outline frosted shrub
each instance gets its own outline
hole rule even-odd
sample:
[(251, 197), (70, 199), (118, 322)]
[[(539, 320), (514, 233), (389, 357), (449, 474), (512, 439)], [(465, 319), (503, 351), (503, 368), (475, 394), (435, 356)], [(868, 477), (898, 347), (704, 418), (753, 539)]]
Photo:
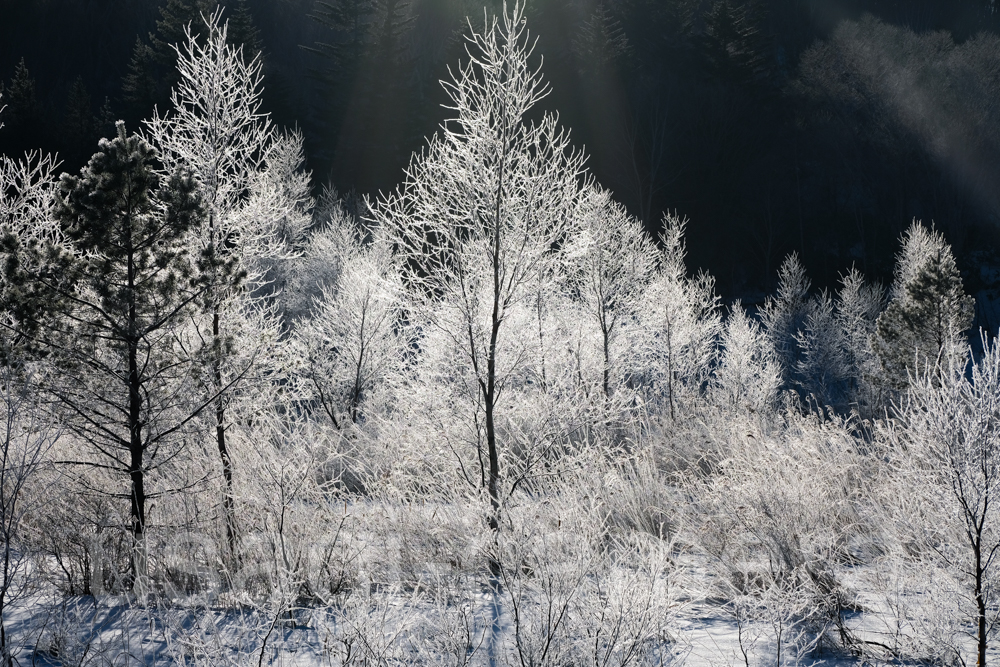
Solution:
[(840, 638), (827, 632), (832, 628), (844, 631), (842, 610), (854, 605), (854, 595), (842, 584), (836, 564), (851, 561), (859, 539), (868, 531), (856, 512), (855, 497), (862, 489), (862, 460), (842, 422), (835, 420), (822, 423), (815, 417), (791, 417), (784, 429), (769, 433), (753, 430), (735, 438), (717, 473), (691, 487), (700, 497), (706, 522), (701, 531), (700, 545), (713, 560), (723, 596), (731, 601), (735, 612), (782, 627), (803, 633), (797, 643), (803, 651), (824, 638), (838, 643)]
[(319, 432), (306, 423), (289, 426), (274, 422), (258, 421), (236, 450), (244, 470), (236, 480), (235, 488), (239, 491), (236, 518), (244, 536), (239, 543), (238, 559), (230, 571), (223, 573), (237, 601), (261, 602), (272, 598), (288, 604), (307, 604), (328, 602), (334, 596), (356, 585), (361, 547), (357, 542), (358, 520), (353, 498), (336, 494), (334, 485), (324, 481), (323, 469), (329, 452)]
[(505, 507), (506, 525), (491, 548), (501, 566), (502, 585), (497, 593), (500, 614), (491, 631), (496, 649), (515, 662), (532, 665), (585, 664), (627, 665), (656, 663), (671, 655), (668, 627), (679, 606), (673, 542), (612, 524), (608, 518), (614, 503), (604, 495), (604, 485), (585, 454), (570, 464), (566, 460), (557, 477), (550, 478), (538, 495), (515, 494)]
[(300, 400), (307, 401), (338, 430), (347, 430), (350, 426), (363, 424), (370, 414), (381, 412), (392, 394), (392, 382), (398, 378), (407, 342), (403, 334), (401, 300), (402, 285), (391, 256), (391, 249), (383, 243), (365, 246), (356, 238), (349, 238), (342, 255), (329, 258), (341, 266), (337, 281), (322, 286), (313, 303), (309, 320), (301, 323), (295, 334), (301, 357), (298, 371)]

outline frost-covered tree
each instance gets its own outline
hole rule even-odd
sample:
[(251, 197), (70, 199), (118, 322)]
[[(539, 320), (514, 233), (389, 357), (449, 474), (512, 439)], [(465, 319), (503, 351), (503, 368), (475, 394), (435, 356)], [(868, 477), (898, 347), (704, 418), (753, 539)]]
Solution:
[(35, 151), (16, 160), (5, 155), (0, 156), (0, 250), (5, 262), (0, 283), (0, 301), (3, 305), (3, 333), (0, 337), (0, 351), (6, 364), (13, 347), (31, 343), (31, 335), (53, 305), (47, 297), (35, 289), (34, 277), (51, 270), (51, 259), (43, 249), (48, 246), (59, 244), (61, 231), (52, 214), (56, 184), (55, 171), (59, 164), (55, 157)]
[(22, 367), (4, 364), (0, 368), (0, 477), (0, 537), (2, 544), (0, 555), (0, 660), (5, 667), (14, 667), (12, 640), (7, 631), (10, 607), (30, 591), (31, 580), (28, 575), (32, 553), (25, 535), (27, 519), (32, 513), (45, 510), (46, 494), (31, 486), (38, 484), (37, 478), (49, 450), (58, 436), (58, 429), (52, 424), (40, 406), (39, 393), (35, 378)]
[(280, 296), (280, 308), (285, 323), (294, 329), (299, 322), (307, 320), (324, 287), (332, 288), (339, 282), (344, 262), (357, 246), (358, 239), (362, 236), (361, 224), (349, 208), (348, 204), (332, 186), (324, 186), (312, 211), (312, 225), (299, 245), (297, 255), (284, 263), (285, 269), (283, 273), (284, 287)]
[(850, 369), (846, 365), (844, 355), (845, 343), (843, 333), (836, 320), (834, 301), (825, 290), (809, 300), (802, 328), (795, 332), (794, 340), (800, 354), (794, 369), (797, 386), (807, 401), (815, 407), (829, 406), (841, 407), (846, 397), (846, 383)]
[(372, 215), (409, 268), (405, 277), (415, 315), (426, 320), (421, 326), (440, 335), (451, 348), (452, 375), (463, 385), (462, 399), (470, 407), (477, 440), (485, 441), (485, 484), (492, 508), (488, 522), (498, 531), (501, 500), (501, 445), (498, 436), (506, 407), (500, 398), (511, 390), (510, 383), (525, 360), (525, 337), (508, 323), (513, 313), (530, 301), (539, 272), (545, 273), (567, 231), (567, 225), (580, 194), (583, 158), (571, 151), (568, 137), (551, 114), (531, 123), (526, 114), (548, 93), (539, 71), (528, 63), (532, 50), (524, 20), (524, 8), (518, 4), (499, 19), (489, 20), (482, 31), (472, 30), (467, 50), (469, 58), (445, 85), (455, 115), (411, 163), (399, 190), (373, 204)]
[(367, 405), (376, 391), (386, 392), (388, 382), (398, 374), (403, 351), (401, 299), (402, 285), (388, 245), (381, 241), (365, 246), (360, 239), (355, 238), (342, 248), (341, 269), (336, 283), (321, 286), (320, 296), (314, 301), (312, 317), (300, 326), (297, 337), (303, 348), (303, 367), (299, 372), (304, 381), (303, 393), (317, 401), (336, 429), (341, 430), (364, 421)]
[(718, 311), (718, 298), (714, 291), (714, 278), (702, 272), (692, 278), (688, 278), (685, 262), (684, 232), (686, 221), (668, 214), (664, 219), (664, 229), (660, 236), (661, 248), (656, 271), (645, 292), (639, 314), (639, 321), (642, 332), (638, 362), (633, 371), (634, 381), (643, 386), (650, 401), (666, 400), (668, 412), (672, 419), (676, 417), (678, 397), (685, 391), (700, 393), (705, 389), (716, 352), (716, 339), (721, 327), (721, 318)]
[(583, 200), (577, 214), (580, 227), (569, 238), (563, 250), (568, 286), (573, 297), (579, 300), (599, 339), (603, 358), (602, 391), (607, 398), (613, 393), (612, 380), (618, 385), (625, 377), (622, 358), (628, 354), (628, 331), (622, 331), (631, 325), (633, 329), (643, 296), (654, 273), (658, 258), (655, 247), (637, 220), (628, 214), (624, 207), (613, 200), (610, 193), (601, 189), (593, 189)]
[[(984, 341), (984, 354), (966, 375), (966, 357), (953, 350), (938, 362), (936, 369), (928, 369), (913, 377), (898, 411), (898, 421), (888, 424), (885, 434), (892, 475), (881, 486), (873, 504), (882, 514), (891, 555), (902, 567), (917, 567), (923, 583), (943, 578), (948, 582), (944, 587), (956, 599), (941, 601), (962, 613), (961, 625), (952, 636), (942, 638), (951, 650), (963, 653), (968, 621), (975, 629), (977, 665), (985, 665), (990, 639), (996, 636), (1000, 595), (996, 557), (1000, 546), (1000, 346)], [(921, 619), (905, 617), (917, 608), (918, 600), (905, 602), (901, 611), (907, 628), (919, 627)], [(934, 652), (941, 655), (943, 647), (934, 647)]]
[(863, 276), (853, 269), (842, 279), (842, 288), (834, 297), (825, 291), (813, 296), (809, 295), (810, 283), (798, 256), (794, 253), (786, 258), (779, 271), (779, 282), (776, 295), (768, 297), (761, 314), (761, 321), (780, 362), (783, 390), (794, 390), (805, 404), (813, 408), (830, 407), (840, 411), (855, 408), (869, 417), (879, 400), (879, 394), (872, 384), (876, 379), (870, 336), (874, 332), (876, 319), (884, 306), (883, 292), (879, 287), (866, 285)]
[(100, 142), (100, 149), (78, 176), (62, 175), (54, 213), (59, 226), (61, 246), (10, 236), (5, 266), (8, 284), (20, 285), (33, 297), (59, 305), (59, 317), (40, 318), (41, 309), (21, 314), (34, 319), (18, 330), (46, 350), (57, 369), (47, 385), (61, 411), (68, 430), (90, 447), (79, 453), (74, 463), (124, 474), (129, 482), (130, 532), (135, 546), (131, 560), (133, 581), (142, 575), (148, 474), (169, 457), (179, 432), (204, 406), (189, 400), (190, 361), (174, 347), (178, 325), (201, 293), (190, 285), (192, 266), (182, 239), (203, 214), (197, 179), (188, 171), (178, 170), (163, 178), (156, 170), (155, 152), (141, 137), (127, 135), (121, 122), (116, 138)]
[(886, 306), (885, 288), (878, 284), (866, 284), (861, 273), (854, 268), (841, 278), (841, 289), (837, 292), (835, 307), (836, 311), (835, 318), (841, 332), (843, 347), (843, 361), (847, 370), (847, 398), (850, 405), (864, 418), (872, 418), (881, 405), (882, 399), (878, 360), (872, 346), (872, 337), (875, 333), (877, 319)]
[(224, 504), (230, 548), (234, 545), (232, 466), (226, 435), (231, 419), (227, 414), (232, 394), (250, 374), (264, 346), (277, 337), (278, 321), (265, 303), (248, 301), (249, 292), (262, 289), (270, 265), (267, 260), (287, 256), (289, 240), (297, 240), (309, 221), (309, 176), (302, 172), (302, 135), (277, 133), (261, 108), (262, 82), (259, 58), (246, 62), (240, 49), (227, 44), (228, 25), (222, 22), (220, 10), (206, 17), (199, 36), (190, 25), (185, 28), (186, 43), (176, 49), (179, 81), (172, 95), (173, 109), (166, 115), (155, 114), (146, 124), (152, 142), (161, 150), (167, 170), (182, 165), (199, 175), (206, 214), (188, 238), (200, 257), (200, 280), (206, 287), (202, 301), (204, 316), (195, 320), (199, 339), (204, 341), (206, 395), (216, 396), (213, 414), (215, 437), (226, 484)]
[(890, 388), (899, 391), (906, 387), (908, 376), (922, 373), (926, 368), (949, 367), (965, 356), (965, 345), (962, 335), (972, 324), (974, 313), (974, 299), (965, 294), (954, 256), (942, 234), (915, 221), (902, 237), (902, 248), (897, 257), (894, 281), (890, 291), (891, 302), (877, 320), (876, 334), (872, 342)]
[(761, 312), (761, 318), (764, 329), (778, 356), (781, 365), (784, 388), (789, 389), (795, 386), (797, 365), (801, 359), (801, 349), (795, 335), (804, 327), (809, 311), (809, 290), (811, 285), (804, 268), (796, 253), (792, 253), (784, 261), (779, 270), (779, 280), (776, 295), (768, 297)]
[(720, 403), (739, 409), (755, 412), (765, 412), (774, 405), (781, 382), (780, 366), (773, 348), (758, 322), (748, 316), (738, 301), (731, 309), (722, 331), (720, 339), (720, 359), (714, 375), (714, 386)]

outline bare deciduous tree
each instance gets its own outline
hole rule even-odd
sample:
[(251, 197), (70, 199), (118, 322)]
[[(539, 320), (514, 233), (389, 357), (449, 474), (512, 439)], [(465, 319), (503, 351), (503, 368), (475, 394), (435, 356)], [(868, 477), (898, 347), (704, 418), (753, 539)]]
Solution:
[(604, 190), (594, 188), (584, 199), (578, 213), (581, 229), (570, 236), (564, 250), (569, 288), (573, 297), (580, 301), (588, 318), (596, 327), (603, 357), (602, 389), (606, 398), (613, 394), (612, 377), (618, 384), (624, 374), (620, 358), (623, 353), (621, 341), (628, 338), (630, 332), (622, 330), (634, 323), (657, 264), (657, 250), (638, 222)]
[[(894, 546), (891, 557), (905, 563), (921, 564), (954, 580), (962, 595), (961, 608), (975, 629), (977, 665), (985, 665), (989, 641), (996, 631), (1000, 589), (996, 588), (997, 560), (1000, 550), (1000, 366), (1000, 345), (984, 342), (984, 354), (966, 376), (965, 358), (950, 356), (933, 368), (912, 379), (906, 397), (899, 407), (899, 418), (884, 431), (893, 474), (876, 502), (885, 505), (884, 524)], [(963, 651), (958, 637), (951, 637), (953, 650)]]
[(156, 114), (146, 124), (151, 140), (160, 149), (167, 170), (181, 165), (194, 171), (200, 179), (207, 216), (191, 233), (191, 245), (200, 255), (201, 280), (206, 287), (202, 318), (196, 318), (197, 339), (204, 341), (206, 393), (216, 395), (213, 413), (215, 437), (225, 483), (223, 503), (229, 549), (235, 550), (234, 500), (232, 459), (227, 440), (231, 396), (263, 354), (234, 354), (235, 349), (261, 348), (270, 337), (240, 337), (241, 321), (246, 313), (266, 328), (278, 328), (263, 304), (246, 303), (254, 290), (266, 292), (268, 261), (288, 254), (288, 242), (298, 240), (309, 221), (309, 176), (302, 171), (302, 136), (278, 133), (261, 109), (262, 79), (259, 55), (248, 62), (241, 49), (227, 43), (228, 26), (220, 9), (204, 18), (204, 36), (187, 26), (185, 43), (176, 47), (179, 81), (171, 97), (173, 108), (167, 115)]
[(465, 399), (473, 404), (477, 432), (481, 427), (488, 461), (487, 490), (492, 508), (489, 523), (496, 530), (500, 528), (501, 480), (498, 420), (503, 410), (500, 398), (524, 355), (518, 351), (518, 332), (505, 325), (511, 312), (531, 298), (531, 284), (553, 259), (555, 249), (563, 239), (584, 178), (582, 156), (571, 151), (568, 134), (559, 128), (556, 117), (547, 115), (535, 124), (526, 115), (548, 93), (539, 70), (528, 63), (532, 53), (521, 4), (517, 5), (500, 19), (490, 19), (481, 33), (472, 29), (467, 50), (470, 59), (445, 84), (455, 115), (411, 163), (400, 189), (372, 205), (372, 214), (410, 269), (404, 278), (413, 300), (412, 311), (428, 319), (425, 326), (439, 329), (454, 347), (455, 372), (467, 378)]

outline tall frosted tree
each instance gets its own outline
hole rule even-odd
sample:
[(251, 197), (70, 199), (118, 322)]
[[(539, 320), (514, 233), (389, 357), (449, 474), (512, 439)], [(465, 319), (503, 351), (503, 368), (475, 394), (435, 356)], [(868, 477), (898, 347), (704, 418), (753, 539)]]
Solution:
[(46, 349), (56, 367), (48, 387), (63, 413), (66, 427), (91, 448), (72, 463), (118, 472), (129, 480), (132, 583), (143, 575), (149, 473), (170, 457), (180, 432), (204, 406), (189, 401), (190, 360), (178, 355), (174, 344), (177, 328), (200, 294), (191, 284), (192, 264), (183, 244), (184, 236), (203, 214), (197, 179), (187, 170), (160, 175), (154, 151), (141, 137), (127, 135), (123, 123), (118, 124), (116, 138), (100, 141), (100, 149), (78, 176), (62, 175), (54, 211), (60, 234), (41, 243), (13, 234), (6, 245), (5, 278), (35, 300), (44, 299), (59, 306), (59, 317), (39, 318), (40, 309), (22, 313), (22, 332)]
[[(24, 326), (28, 321), (44, 319), (51, 306), (32, 289), (33, 278), (46, 269), (47, 260), (36, 251), (60, 238), (59, 228), (52, 219), (53, 192), (56, 184), (54, 171), (58, 164), (53, 156), (32, 152), (17, 160), (0, 154), (0, 313), (0, 439), (0, 595), (0, 660), (5, 667), (14, 667), (14, 643), (7, 631), (11, 605), (30, 592), (32, 581), (26, 574), (31, 570), (31, 550), (25, 546), (25, 521), (33, 512), (44, 511), (45, 494), (29, 493), (30, 486), (59, 430), (45, 415), (34, 369), (30, 365), (28, 334), (37, 328)], [(17, 250), (23, 245), (33, 249), (34, 262)], [(5, 106), (0, 94), (0, 113)]]
[(641, 306), (644, 294), (654, 274), (658, 259), (655, 247), (638, 220), (634, 218), (604, 190), (594, 189), (585, 196), (577, 215), (581, 229), (569, 237), (564, 249), (567, 277), (571, 293), (580, 301), (600, 343), (603, 364), (602, 391), (609, 398), (613, 392), (613, 382), (619, 381), (625, 374), (621, 358), (624, 353), (621, 342), (625, 337), (622, 330), (634, 321)]
[[(492, 509), (488, 520), (493, 530), (499, 530), (502, 492), (501, 449), (498, 424), (504, 419), (501, 398), (525, 357), (520, 332), (508, 326), (507, 319), (516, 308), (530, 302), (538, 273), (549, 271), (556, 247), (567, 237), (569, 216), (581, 195), (584, 159), (570, 150), (569, 138), (551, 114), (531, 123), (526, 116), (549, 91), (538, 69), (529, 64), (533, 47), (524, 23), (524, 7), (516, 6), (499, 19), (489, 19), (482, 31), (472, 30), (467, 42), (468, 59), (445, 85), (454, 115), (420, 155), (415, 155), (397, 192), (375, 202), (371, 213), (408, 267), (405, 279), (412, 302), (410, 311), (425, 319), (425, 329), (439, 332), (453, 349), (454, 369), (472, 411), (477, 443), (485, 443), (483, 479)], [(500, 564), (490, 561), (495, 576)]]
[[(200, 177), (206, 214), (189, 235), (189, 241), (200, 257), (200, 279), (206, 288), (202, 301), (203, 315), (198, 325), (205, 347), (207, 394), (214, 395), (214, 431), (225, 483), (224, 507), (228, 545), (234, 550), (237, 530), (234, 524), (233, 471), (227, 438), (229, 397), (251, 371), (258, 354), (241, 354), (235, 338), (249, 327), (240, 326), (248, 316), (256, 322), (250, 329), (277, 330), (278, 323), (260, 299), (248, 301), (250, 292), (265, 280), (265, 258), (280, 258), (289, 241), (296, 239), (309, 222), (309, 177), (302, 170), (302, 135), (278, 133), (261, 109), (262, 81), (260, 59), (245, 60), (241, 49), (227, 44), (228, 28), (219, 10), (206, 18), (199, 32), (188, 26), (184, 45), (177, 48), (178, 84), (172, 95), (173, 109), (166, 115), (155, 114), (146, 124), (152, 142), (161, 150), (166, 168), (189, 168)], [(258, 336), (255, 345), (261, 345), (264, 338)]]
[(962, 335), (971, 325), (974, 317), (974, 298), (965, 294), (954, 256), (942, 233), (915, 221), (902, 237), (902, 248), (897, 257), (894, 281), (890, 291), (891, 302), (878, 319), (873, 345), (890, 387), (898, 392), (907, 386), (908, 376), (920, 374), (941, 364), (948, 367), (965, 354), (965, 344)]
[[(876, 488), (874, 502), (887, 538), (884, 542), (895, 569), (913, 571), (923, 596), (943, 595), (939, 603), (953, 616), (943, 626), (949, 629), (918, 640), (931, 646), (937, 655), (957, 654), (963, 664), (972, 664), (973, 651), (978, 665), (986, 665), (989, 645), (996, 636), (1000, 605), (996, 556), (1000, 549), (1000, 514), (997, 502), (1000, 491), (1000, 347), (984, 339), (982, 357), (967, 367), (969, 348), (953, 350), (936, 362), (936, 372), (914, 376), (898, 406), (897, 419), (885, 423), (886, 456), (892, 476)], [(894, 610), (903, 633), (922, 626), (918, 603), (904, 595), (899, 610)], [(911, 228), (910, 240), (920, 233)]]
[(716, 353), (716, 340), (722, 326), (712, 277), (702, 272), (689, 279), (685, 262), (686, 252), (684, 237), (686, 221), (672, 215), (665, 215), (660, 240), (660, 250), (656, 272), (643, 296), (643, 303), (638, 312), (640, 325), (645, 335), (639, 340), (642, 351), (640, 363), (633, 371), (637, 381), (644, 383), (647, 401), (651, 405), (666, 400), (666, 411), (674, 420), (677, 415), (679, 396), (688, 389), (699, 394), (709, 379), (709, 372)]

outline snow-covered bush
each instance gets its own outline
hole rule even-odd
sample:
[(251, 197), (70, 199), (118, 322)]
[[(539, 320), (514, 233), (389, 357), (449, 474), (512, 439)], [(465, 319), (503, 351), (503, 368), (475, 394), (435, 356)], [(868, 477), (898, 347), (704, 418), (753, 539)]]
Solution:
[(783, 641), (791, 654), (807, 652), (821, 641), (843, 644), (844, 611), (854, 605), (854, 595), (842, 581), (840, 564), (853, 561), (856, 541), (869, 532), (855, 506), (856, 495), (863, 489), (864, 462), (855, 442), (842, 421), (790, 414), (785, 423), (774, 424), (768, 429), (755, 429), (749, 420), (734, 427), (727, 454), (716, 471), (700, 482), (690, 482), (704, 522), (699, 529), (699, 545), (711, 559), (720, 595), (729, 600), (737, 621), (769, 624), (775, 630), (770, 642)]

